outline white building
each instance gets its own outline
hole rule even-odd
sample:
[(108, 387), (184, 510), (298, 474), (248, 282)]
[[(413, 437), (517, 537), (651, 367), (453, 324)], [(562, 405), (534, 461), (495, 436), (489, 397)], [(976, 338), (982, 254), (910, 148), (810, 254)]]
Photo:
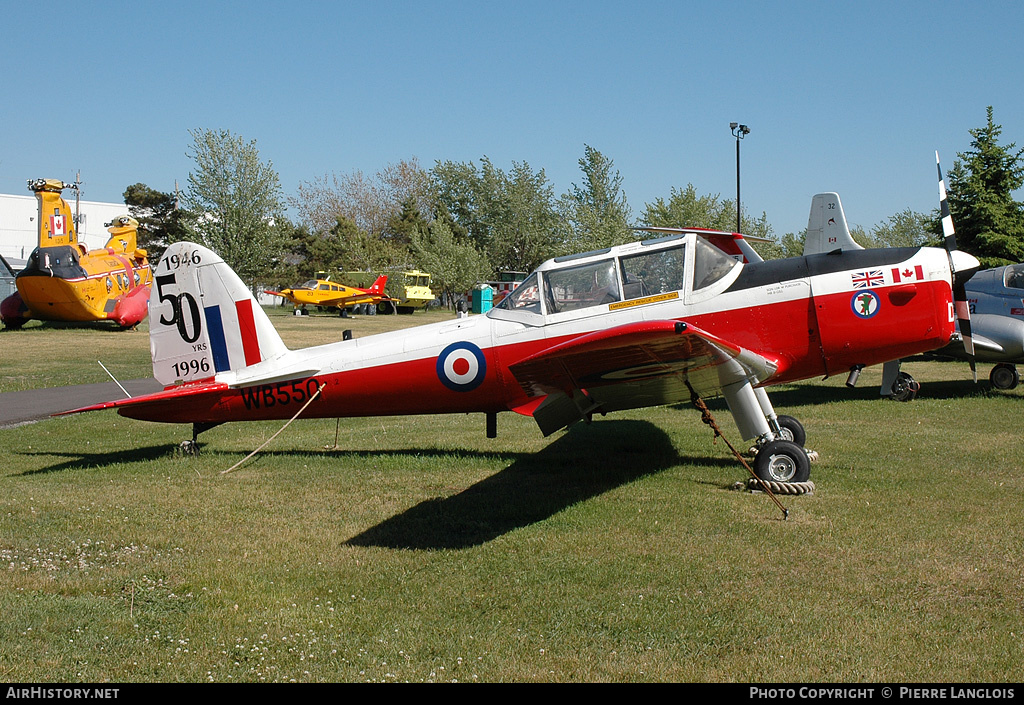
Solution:
[[(0, 194), (0, 253), (18, 270), (38, 243), (38, 200), (29, 192), (27, 195), (14, 195)], [(78, 207), (80, 215), (77, 229), (79, 240), (90, 249), (103, 247), (109, 238), (105, 225), (118, 216), (130, 214), (128, 208), (124, 203), (107, 203), (81, 200)], [(74, 214), (75, 210), (74, 191), (66, 190), (63, 195)]]

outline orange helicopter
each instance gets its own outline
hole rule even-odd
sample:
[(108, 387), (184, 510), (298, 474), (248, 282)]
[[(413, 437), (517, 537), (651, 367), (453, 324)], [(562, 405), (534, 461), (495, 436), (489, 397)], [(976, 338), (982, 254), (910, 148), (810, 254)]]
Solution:
[(110, 237), (104, 248), (91, 250), (79, 241), (75, 222), (68, 204), (60, 194), (66, 188), (78, 190), (78, 185), (51, 179), (35, 179), (27, 183), (38, 199), (39, 241), (26, 266), (16, 277), (17, 292), (0, 302), (0, 318), (6, 328), (20, 328), (30, 319), (86, 322), (112, 320), (124, 329), (134, 327), (147, 316), (152, 274), (146, 251), (137, 247), (137, 221), (129, 216), (120, 216), (107, 225)]

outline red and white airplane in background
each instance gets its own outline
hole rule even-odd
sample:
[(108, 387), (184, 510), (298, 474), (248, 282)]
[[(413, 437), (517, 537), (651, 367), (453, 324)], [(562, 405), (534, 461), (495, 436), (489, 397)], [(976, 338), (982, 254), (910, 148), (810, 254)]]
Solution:
[[(169, 247), (157, 267), (150, 312), (154, 377), (166, 386), (163, 392), (95, 405), (78, 411), (116, 408), (121, 415), (146, 421), (193, 423), (193, 444), (199, 432), (227, 421), (289, 419), (308, 403), (302, 417), (372, 416), (479, 412), (486, 416), (488, 437), (496, 435), (496, 413), (509, 410), (533, 417), (545, 436), (596, 414), (692, 400), (690, 395), (724, 396), (742, 437), (758, 446), (753, 469), (764, 480), (800, 482), (810, 475), (803, 430), (794, 418), (776, 415), (764, 387), (774, 384), (845, 373), (941, 347), (952, 340), (957, 316), (955, 294), (979, 265), (974, 256), (958, 251), (950, 230), (946, 248), (838, 250), (781, 260), (745, 262), (722, 251), (749, 248), (737, 234), (682, 229), (657, 238), (546, 261), (488, 314), (292, 351), (287, 348), (245, 285), (214, 251), (183, 241)], [(828, 210), (830, 200), (816, 198), (814, 208)], [(812, 210), (811, 220), (829, 216)]]

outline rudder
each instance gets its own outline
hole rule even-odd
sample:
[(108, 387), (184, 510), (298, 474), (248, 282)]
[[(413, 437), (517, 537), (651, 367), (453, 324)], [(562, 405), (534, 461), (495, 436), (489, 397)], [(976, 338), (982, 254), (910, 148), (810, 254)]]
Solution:
[(383, 294), (388, 279), (387, 275), (380, 275), (375, 281), (371, 287), (366, 292), (370, 294)]

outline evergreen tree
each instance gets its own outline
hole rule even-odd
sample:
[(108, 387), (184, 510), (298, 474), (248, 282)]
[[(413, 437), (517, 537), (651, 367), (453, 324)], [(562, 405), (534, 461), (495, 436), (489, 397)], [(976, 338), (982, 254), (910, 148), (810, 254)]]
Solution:
[[(992, 267), (1024, 261), (1024, 207), (1013, 198), (1013, 193), (1024, 185), (1023, 149), (1017, 151), (1014, 142), (1004, 147), (997, 143), (1003, 127), (993, 123), (993, 109), (990, 105), (987, 109), (987, 122), (984, 127), (970, 130), (972, 136), (971, 149), (957, 155), (959, 159), (948, 173), (948, 197), (959, 248), (977, 256), (983, 267)], [(934, 234), (941, 234), (941, 223), (936, 218), (932, 227)]]
[(414, 197), (408, 196), (401, 202), (399, 211), (390, 218), (387, 228), (387, 237), (397, 244), (409, 245), (415, 233), (421, 232), (429, 226), (429, 222), (423, 216)]
[(174, 195), (160, 192), (140, 182), (127, 187), (122, 196), (129, 208), (129, 214), (139, 222), (138, 237), (139, 247), (146, 249), (151, 261), (156, 262), (170, 244), (185, 239), (187, 232), (184, 222), (186, 218), (185, 211), (178, 208), (177, 199)]

